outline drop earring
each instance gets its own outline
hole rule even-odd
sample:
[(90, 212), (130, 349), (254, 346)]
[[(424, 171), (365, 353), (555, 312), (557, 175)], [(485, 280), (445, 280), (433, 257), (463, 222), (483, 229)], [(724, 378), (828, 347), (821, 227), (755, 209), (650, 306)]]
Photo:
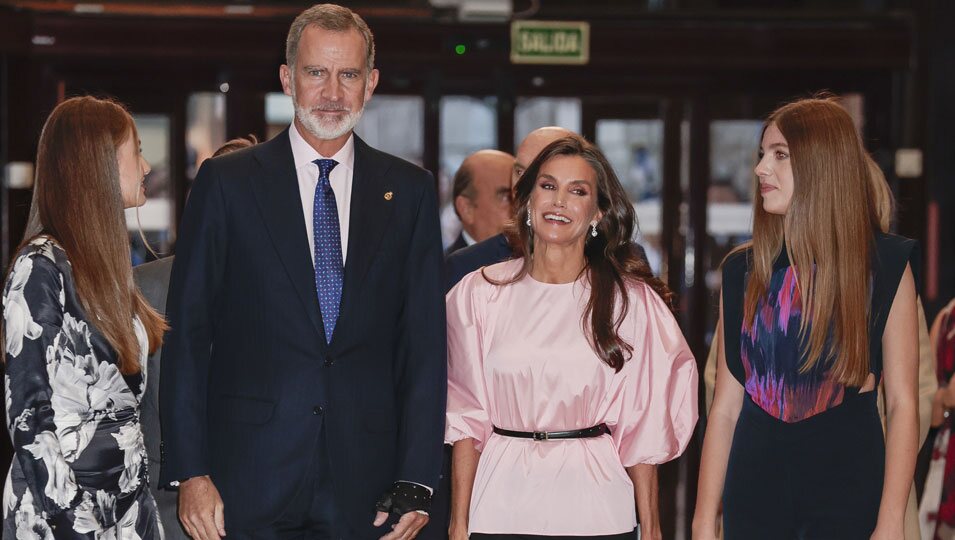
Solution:
[(597, 226), (597, 222), (592, 222), (591, 225), (591, 236), (595, 238), (598, 234), (596, 224)]
[(531, 218), (531, 212), (529, 208), (528, 209), (527, 214), (526, 225), (529, 227), (531, 227), (532, 223)]

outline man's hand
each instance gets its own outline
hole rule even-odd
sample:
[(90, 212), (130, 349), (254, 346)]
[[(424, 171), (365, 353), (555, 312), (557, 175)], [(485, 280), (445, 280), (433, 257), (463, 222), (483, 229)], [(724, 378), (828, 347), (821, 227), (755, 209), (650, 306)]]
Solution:
[(428, 522), (429, 518), (427, 512), (430, 508), (432, 492), (429, 488), (423, 485), (406, 481), (398, 481), (378, 499), (375, 505), (377, 512), (373, 525), (380, 528), (387, 520), (390, 512), (401, 516), (398, 523), (392, 526), (393, 531), (383, 536), (381, 540), (412, 540)]
[[(393, 531), (383, 536), (379, 540), (410, 540), (416, 537), (419, 532), (429, 522), (429, 516), (415, 511), (410, 511), (401, 516), (398, 523), (392, 526)], [(378, 511), (373, 524), (377, 527), (382, 526), (387, 520), (389, 514)]]
[(196, 540), (217, 540), (226, 535), (224, 524), (223, 502), (219, 493), (208, 475), (191, 478), (182, 482), (179, 488), (179, 518), (189, 536)]

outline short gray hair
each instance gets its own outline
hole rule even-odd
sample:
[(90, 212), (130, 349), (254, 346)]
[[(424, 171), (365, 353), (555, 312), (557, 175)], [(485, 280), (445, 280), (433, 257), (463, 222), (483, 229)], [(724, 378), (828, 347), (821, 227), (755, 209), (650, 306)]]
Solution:
[(293, 22), (289, 30), (286, 45), (286, 63), (290, 68), (294, 67), (300, 39), (303, 32), (309, 25), (315, 25), (326, 30), (340, 32), (356, 29), (365, 41), (366, 47), (366, 70), (371, 71), (374, 67), (375, 47), (373, 34), (367, 24), (358, 14), (347, 8), (334, 4), (317, 4), (299, 14)]

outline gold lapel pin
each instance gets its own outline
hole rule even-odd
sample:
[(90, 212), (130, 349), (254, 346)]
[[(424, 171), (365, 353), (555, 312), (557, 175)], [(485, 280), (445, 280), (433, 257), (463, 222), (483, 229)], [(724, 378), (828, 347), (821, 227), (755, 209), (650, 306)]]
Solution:
[(384, 194), (384, 198), (387, 202), (388, 201), (392, 200), (393, 196), (393, 192), (389, 191)]

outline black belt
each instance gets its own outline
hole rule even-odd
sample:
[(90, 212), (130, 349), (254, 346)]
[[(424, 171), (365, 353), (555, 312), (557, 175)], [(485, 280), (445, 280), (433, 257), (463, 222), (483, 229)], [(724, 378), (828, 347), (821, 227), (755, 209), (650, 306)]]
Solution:
[(528, 432), (503, 429), (496, 426), (493, 427), (493, 432), (500, 435), (510, 437), (532, 439), (536, 441), (545, 441), (555, 439), (571, 439), (599, 437), (605, 434), (610, 434), (610, 430), (604, 422), (599, 425), (583, 429), (564, 431), (540, 432)]

